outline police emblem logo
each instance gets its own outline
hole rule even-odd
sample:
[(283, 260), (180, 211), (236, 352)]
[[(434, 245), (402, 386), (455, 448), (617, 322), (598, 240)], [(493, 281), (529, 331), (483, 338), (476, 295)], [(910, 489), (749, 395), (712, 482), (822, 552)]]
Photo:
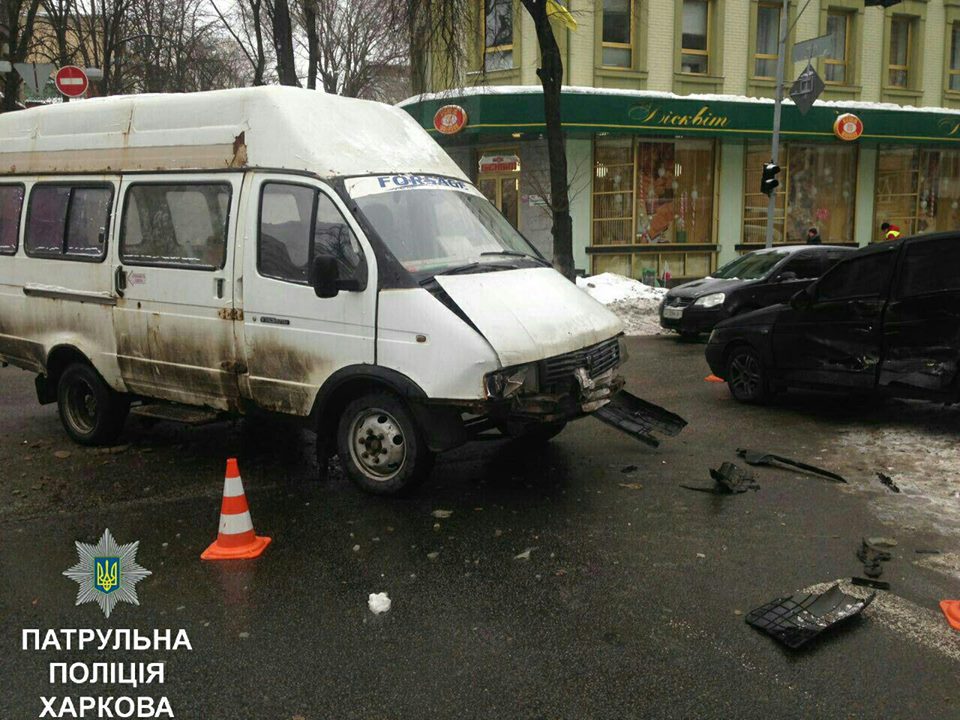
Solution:
[(79, 584), (76, 605), (95, 601), (108, 618), (118, 602), (124, 602), (140, 605), (135, 585), (152, 573), (135, 562), (139, 541), (118, 545), (108, 528), (96, 545), (76, 542), (79, 559), (78, 563), (62, 573)]

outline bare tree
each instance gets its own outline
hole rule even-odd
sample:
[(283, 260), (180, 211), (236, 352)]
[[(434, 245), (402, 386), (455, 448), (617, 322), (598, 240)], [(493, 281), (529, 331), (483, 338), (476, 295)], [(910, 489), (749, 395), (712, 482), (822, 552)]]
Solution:
[[(574, 275), (572, 244), (572, 222), (570, 214), (569, 194), (565, 140), (562, 127), (561, 94), (563, 75), (563, 62), (550, 19), (554, 11), (546, 0), (521, 0), (523, 7), (532, 19), (536, 30), (540, 52), (540, 66), (537, 71), (543, 89), (544, 111), (549, 162), (550, 188), (550, 206), (552, 214), (553, 262), (555, 268), (571, 280)], [(477, 18), (472, 0), (405, 0), (415, 82), (418, 88), (427, 87), (427, 74), (442, 67), (448, 76), (433, 79), (432, 86), (462, 87), (470, 44), (465, 33), (476, 26)], [(430, 57), (435, 53), (444, 59), (442, 63), (434, 63)]]
[(295, 60), (293, 34), (293, 24), (288, 0), (266, 0), (265, 5), (267, 15), (270, 21), (273, 43), (276, 56), (278, 79), (281, 85), (300, 86)]
[[(34, 38), (34, 28), (41, 0), (2, 0), (0, 7), (5, 13), (0, 23), (10, 32), (6, 42), (9, 52), (2, 58), (12, 63), (20, 63), (26, 61), (31, 51)], [(3, 92), (2, 111), (17, 110), (21, 83), (21, 78), (17, 72), (8, 72), (3, 77)]]
[[(268, 49), (264, 39), (264, 30), (267, 19), (267, 15), (263, 0), (238, 0), (232, 4), (232, 8), (226, 11), (222, 10), (215, 0), (211, 0), (211, 5), (226, 31), (237, 45), (250, 67), (252, 84), (258, 86), (266, 84), (267, 78)], [(228, 3), (221, 1), (225, 8)]]

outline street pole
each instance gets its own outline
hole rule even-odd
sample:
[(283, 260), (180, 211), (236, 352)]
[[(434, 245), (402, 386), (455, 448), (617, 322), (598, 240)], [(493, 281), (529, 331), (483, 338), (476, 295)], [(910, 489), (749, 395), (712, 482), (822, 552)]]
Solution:
[[(776, 89), (774, 112), (771, 157), (771, 162), (778, 165), (779, 155), (781, 112), (784, 89), (786, 43), (788, 31), (787, 24), (789, 9), (789, 0), (783, 0), (779, 26), (779, 35)], [(773, 244), (774, 218), (776, 207), (776, 189), (769, 196), (768, 202), (765, 247), (770, 249)]]

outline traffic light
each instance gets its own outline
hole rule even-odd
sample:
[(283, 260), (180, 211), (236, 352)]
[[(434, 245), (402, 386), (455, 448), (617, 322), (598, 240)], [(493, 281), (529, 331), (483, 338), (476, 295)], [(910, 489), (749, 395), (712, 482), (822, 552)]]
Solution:
[(773, 194), (775, 190), (779, 185), (779, 181), (775, 177), (780, 171), (780, 167), (772, 161), (764, 164), (761, 182), (761, 192), (769, 196)]

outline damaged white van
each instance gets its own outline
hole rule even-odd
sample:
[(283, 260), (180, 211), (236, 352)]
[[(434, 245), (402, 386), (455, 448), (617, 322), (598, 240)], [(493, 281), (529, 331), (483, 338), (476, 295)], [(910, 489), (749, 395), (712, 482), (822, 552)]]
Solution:
[(396, 494), (428, 475), (435, 454), (490, 431), (545, 441), (572, 420), (605, 406), (623, 385), (616, 372), (624, 357), (617, 318), (555, 272), (471, 184), (451, 159), (405, 112), (389, 106), (289, 88), (258, 88), (195, 94), (99, 99), (0, 115), (0, 361), (34, 372), (40, 403), (58, 402), (63, 427), (82, 444), (108, 444), (117, 438), (129, 411), (156, 418), (196, 421), (257, 411), (296, 416), (318, 433), (320, 454), (338, 453), (351, 479), (368, 491)]

